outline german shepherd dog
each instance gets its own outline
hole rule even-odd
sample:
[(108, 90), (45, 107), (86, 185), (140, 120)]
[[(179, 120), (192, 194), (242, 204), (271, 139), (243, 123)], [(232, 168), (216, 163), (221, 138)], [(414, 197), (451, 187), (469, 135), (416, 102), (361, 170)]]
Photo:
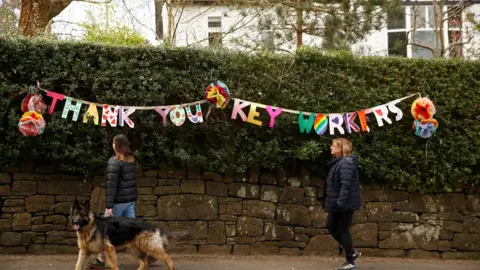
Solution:
[(169, 270), (174, 270), (173, 262), (165, 250), (168, 246), (169, 241), (166, 232), (156, 228), (154, 226), (140, 218), (114, 217), (103, 217), (95, 216), (90, 209), (90, 201), (88, 200), (81, 206), (76, 199), (71, 208), (70, 218), (74, 229), (77, 235), (77, 241), (79, 249), (79, 254), (75, 269), (78, 270), (82, 269), (85, 262), (91, 253), (104, 253), (107, 262), (110, 266), (112, 270), (118, 270), (116, 249), (127, 247), (133, 256), (137, 258), (140, 264), (138, 270), (143, 270), (148, 268), (147, 255), (157, 259), (162, 259), (168, 266)]

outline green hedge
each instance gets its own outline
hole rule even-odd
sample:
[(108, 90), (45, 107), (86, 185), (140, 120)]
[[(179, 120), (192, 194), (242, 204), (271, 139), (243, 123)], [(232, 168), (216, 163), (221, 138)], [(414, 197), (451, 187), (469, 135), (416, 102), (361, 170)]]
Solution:
[[(378, 183), (405, 183), (408, 187), (429, 191), (451, 190), (459, 184), (471, 186), (480, 184), (480, 119), (480, 62), (452, 60), (414, 60), (402, 58), (356, 57), (349, 55), (326, 55), (306, 49), (294, 56), (250, 56), (236, 52), (226, 52), (190, 49), (167, 49), (147, 47), (109, 47), (90, 44), (0, 39), (0, 104), (5, 113), (2, 121), (0, 147), (1, 162), (5, 164), (18, 164), (26, 160), (38, 163), (56, 164), (72, 171), (86, 171), (90, 168), (103, 165), (110, 154), (111, 137), (120, 132), (125, 132), (132, 140), (139, 160), (144, 166), (164, 162), (178, 165), (195, 163), (207, 170), (222, 171), (231, 165), (238, 171), (244, 171), (253, 165), (259, 165), (266, 169), (275, 169), (295, 158), (295, 167), (305, 166), (322, 174), (326, 172), (332, 135), (300, 134), (296, 115), (283, 114), (278, 118), (274, 130), (230, 119), (233, 101), (225, 111), (214, 110), (204, 124), (185, 123), (182, 127), (175, 127), (169, 120), (167, 128), (163, 127), (157, 113), (153, 111), (135, 112), (133, 119), (136, 125), (135, 129), (102, 127), (61, 119), (62, 102), (58, 105), (54, 116), (46, 115), (47, 127), (42, 137), (26, 138), (18, 132), (17, 125), (21, 113), (18, 105), (24, 96), (17, 93), (39, 80), (45, 88), (68, 95), (100, 103), (147, 106), (172, 104), (202, 99), (205, 87), (216, 79), (221, 80), (229, 86), (232, 96), (264, 104), (305, 111), (328, 112), (352, 111), (374, 106), (417, 92), (427, 95), (435, 102), (437, 109), (435, 117), (440, 123), (438, 134), (429, 141), (415, 136), (411, 128), (413, 120), (409, 112), (412, 99), (402, 102), (400, 106), (405, 115), (401, 121), (379, 128), (374, 120), (370, 120), (371, 133), (352, 134), (355, 150), (361, 161), (363, 181), (372, 180)], [(269, 118), (265, 110), (260, 109), (265, 124)]]

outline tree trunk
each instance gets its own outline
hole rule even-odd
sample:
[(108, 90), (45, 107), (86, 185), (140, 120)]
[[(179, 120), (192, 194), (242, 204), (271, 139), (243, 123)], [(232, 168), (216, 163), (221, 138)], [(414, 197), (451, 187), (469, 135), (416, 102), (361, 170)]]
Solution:
[(156, 38), (157, 40), (161, 40), (163, 37), (163, 18), (162, 14), (163, 4), (161, 0), (155, 0), (155, 21), (156, 29), (155, 27)]
[[(303, 43), (303, 11), (302, 7), (300, 7), (296, 9), (296, 16), (297, 14), (296, 23), (296, 47), (297, 49), (301, 47)], [(302, 0), (298, 0), (299, 5), (301, 6)]]
[(50, 21), (68, 6), (73, 0), (22, 0), (20, 18), (19, 24), (21, 31), (23, 35), (28, 37), (32, 37), (36, 36), (44, 31), (48, 26)]

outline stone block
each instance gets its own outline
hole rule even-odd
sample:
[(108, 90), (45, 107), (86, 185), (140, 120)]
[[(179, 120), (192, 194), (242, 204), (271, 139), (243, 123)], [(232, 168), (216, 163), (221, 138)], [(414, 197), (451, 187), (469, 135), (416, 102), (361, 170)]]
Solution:
[(318, 192), (318, 189), (314, 187), (310, 187), (312, 186), (308, 187), (305, 187), (304, 190), (304, 196), (307, 197), (316, 197)]
[(479, 234), (480, 234), (480, 218), (472, 217), (465, 217), (463, 224), (464, 225), (464, 229), (466, 233)]
[(243, 215), (245, 216), (266, 219), (270, 219), (275, 218), (276, 205), (274, 203), (262, 201), (250, 200), (245, 200), (243, 203)]
[(338, 254), (338, 244), (334, 239), (334, 238), (329, 235), (318, 235), (318, 236), (311, 237), (309, 242), (303, 252), (304, 255), (334, 255)]
[(199, 166), (195, 164), (188, 164), (187, 167), (187, 175), (189, 179), (202, 179), (202, 175), (201, 171), (200, 166)]
[(282, 191), (282, 188), (277, 187), (273, 186), (263, 186), (261, 187), (260, 196), (260, 200), (265, 201), (276, 203), (278, 202)]
[(13, 180), (20, 181), (43, 181), (44, 179), (44, 175), (33, 174), (29, 173), (14, 173), (13, 176)]
[(444, 230), (440, 230), (439, 239), (442, 240), (452, 240), (454, 235), (454, 233), (449, 231)]
[(137, 190), (137, 194), (140, 195), (151, 195), (153, 192), (153, 188), (151, 187), (138, 187)]
[(375, 203), (367, 203), (366, 206), (368, 221), (369, 222), (391, 222), (393, 219), (393, 210), (392, 203), (377, 202)]
[(158, 182), (159, 181), (155, 178), (140, 178), (138, 179), (137, 180), (137, 187), (156, 187)]
[(12, 220), (10, 219), (0, 219), (0, 232), (9, 231), (11, 230), (12, 224)]
[(444, 220), (452, 221), (463, 222), (464, 220), (464, 218), (461, 213), (457, 212), (447, 212), (445, 213), (440, 213), (439, 215), (439, 219)]
[(257, 184), (259, 182), (260, 174), (260, 166), (256, 165), (255, 165), (250, 168), (249, 173), (248, 183), (253, 184)]
[(159, 179), (158, 182), (158, 186), (180, 186), (181, 184), (181, 180), (179, 179)]
[(32, 217), (30, 213), (17, 213), (13, 215), (12, 231), (26, 231), (30, 230), (31, 227)]
[(355, 244), (355, 246), (362, 247), (377, 247), (378, 231), (377, 224), (375, 223), (367, 223), (365, 224), (360, 224), (352, 225), (351, 230), (352, 237), (353, 241)]
[(455, 232), (460, 232), (458, 233), (464, 232), (464, 227), (462, 223), (449, 221), (444, 221), (443, 224), (443, 229), (448, 231)]
[(135, 211), (137, 216), (142, 217), (156, 217), (157, 215), (157, 209), (154, 205), (141, 203), (140, 202), (135, 205)]
[(306, 242), (306, 244), (309, 240), (310, 239), (309, 236), (302, 234), (299, 234), (295, 235), (295, 236), (294, 240), (298, 242)]
[(468, 194), (466, 200), (466, 204), (467, 210), (471, 212), (480, 213), (480, 194)]
[(3, 206), (8, 207), (20, 206), (24, 206), (25, 204), (25, 203), (24, 199), (7, 199), (3, 204)]
[(406, 254), (406, 255), (408, 258), (421, 259), (437, 259), (441, 257), (439, 253), (437, 252), (432, 252), (421, 250), (408, 250)]
[(227, 197), (228, 195), (228, 188), (227, 184), (223, 183), (207, 181), (206, 184), (206, 190), (208, 195), (220, 197)]
[(45, 243), (45, 236), (43, 233), (31, 232), (22, 232), (22, 240), (24, 244), (28, 244), (32, 243), (37, 244), (41, 244)]
[(66, 239), (64, 237), (60, 236), (47, 236), (46, 239), (46, 244), (53, 244), (62, 245), (66, 243)]
[(362, 188), (360, 191), (361, 191), (361, 200), (364, 202), (392, 202), (392, 197), (390, 192), (383, 190), (367, 190)]
[(237, 216), (231, 215), (219, 215), (219, 219), (220, 221), (224, 221), (227, 224), (236, 224), (237, 218)]
[(234, 170), (230, 168), (229, 168), (225, 171), (224, 175), (224, 179), (222, 180), (226, 183), (232, 183), (234, 182), (235, 174), (235, 170)]
[(196, 245), (176, 245), (176, 246), (171, 248), (169, 252), (173, 254), (196, 254), (198, 249)]
[(417, 249), (419, 248), (416, 242), (414, 241), (412, 235), (407, 232), (406, 232), (394, 236), (390, 238), (383, 240), (378, 243), (378, 247), (382, 249)]
[(258, 199), (260, 194), (260, 189), (258, 185), (247, 184), (243, 183), (233, 183), (228, 185), (228, 195), (230, 196), (248, 199)]
[(298, 248), (281, 248), (283, 247), (279, 248), (279, 254), (285, 256), (297, 256), (301, 255), (300, 249)]
[(284, 225), (297, 226), (308, 227), (312, 225), (312, 221), (309, 210), (308, 208), (302, 205), (289, 204), (287, 205), (278, 205), (276, 218), (279, 225)]
[(394, 210), (405, 212), (409, 212), (410, 210), (410, 205), (408, 201), (402, 201), (398, 202), (394, 202)]
[(0, 185), (0, 197), (9, 196), (11, 195), (11, 190), (10, 185)]
[(216, 197), (200, 195), (169, 195), (159, 197), (157, 204), (158, 217), (162, 220), (218, 220), (218, 205)]
[(288, 177), (286, 180), (289, 185), (293, 187), (300, 187), (301, 185), (301, 179), (298, 177)]
[(309, 209), (309, 211), (313, 227), (316, 228), (325, 228), (326, 226), (328, 213), (324, 212), (322, 207), (320, 206), (311, 206), (307, 209)]
[(252, 254), (259, 255), (275, 255), (279, 253), (279, 247), (277, 242), (260, 242), (262, 243), (257, 243), (250, 245), (250, 251)]
[(183, 179), (182, 181), (181, 188), (181, 192), (187, 194), (189, 193), (194, 194), (205, 194), (205, 181), (203, 180), (199, 180)]
[(223, 244), (225, 244), (226, 231), (225, 228), (225, 223), (220, 221), (216, 221), (214, 222), (210, 222), (208, 228), (208, 235), (207, 242), (210, 244), (218, 245)]
[(430, 211), (428, 207), (427, 209), (427, 205), (426, 196), (421, 196), (423, 195), (417, 192), (418, 193), (413, 193), (409, 194), (409, 211), (412, 212), (418, 213), (427, 212), (436, 212), (434, 211)]
[(26, 199), (26, 210), (31, 213), (47, 211), (53, 211), (54, 209), (55, 201), (55, 197), (53, 196), (33, 195), (35, 196), (31, 196)]
[(294, 239), (294, 234), (293, 227), (291, 226), (281, 226), (272, 222), (267, 222), (266, 220), (264, 230), (265, 240), (270, 241), (274, 240), (285, 241), (290, 241)]
[(53, 215), (49, 216), (46, 216), (44, 219), (44, 223), (49, 224), (66, 224), (67, 220), (67, 218), (65, 216), (61, 215)]
[(32, 225), (39, 225), (43, 224), (44, 217), (42, 216), (35, 216), (37, 217), (32, 217)]
[(200, 244), (198, 253), (200, 254), (211, 255), (230, 255), (232, 252), (232, 245), (201, 245)]
[[(213, 180), (215, 182), (223, 182), (223, 178), (222, 174), (217, 173), (213, 172), (208, 172), (208, 171), (203, 173), (202, 179), (207, 180)], [(207, 189), (208, 191), (208, 188)]]
[(419, 221), (419, 217), (418, 214), (409, 212), (399, 212), (395, 211), (393, 221), (398, 222), (414, 223)]
[(304, 189), (298, 187), (288, 186), (283, 188), (280, 198), (280, 202), (282, 203), (289, 204), (303, 204), (304, 193)]
[(474, 234), (456, 233), (454, 236), (452, 244), (452, 248), (462, 251), (480, 251), (480, 234)]
[(76, 246), (60, 245), (44, 245), (32, 244), (28, 246), (28, 253), (31, 254), (47, 255), (68, 254), (78, 254), (78, 247)]
[(443, 252), (442, 255), (442, 259), (449, 260), (480, 260), (480, 252)]
[(11, 174), (7, 173), (0, 173), (0, 184), (10, 184), (12, 180)]
[(23, 206), (17, 206), (13, 207), (3, 207), (2, 210), (3, 213), (20, 213), (25, 212), (25, 207)]
[(358, 251), (362, 253), (362, 256), (375, 257), (389, 257), (404, 258), (406, 255), (404, 250), (402, 249), (387, 249), (367, 248), (358, 248)]
[(263, 234), (264, 228), (264, 224), (262, 219), (247, 217), (243, 216), (238, 218), (237, 222), (236, 231), (238, 236), (245, 236), (249, 237), (262, 236)]
[(466, 197), (465, 194), (461, 193), (446, 193), (438, 195), (438, 199), (436, 205), (439, 212), (459, 212), (463, 213), (466, 211), (467, 207)]
[(304, 200), (304, 205), (307, 206), (317, 206), (321, 205), (321, 202), (315, 197), (305, 197)]
[(181, 187), (178, 185), (174, 185), (170, 186), (159, 186), (154, 188), (153, 190), (153, 194), (156, 195), (165, 195), (176, 194), (180, 194), (181, 192)]
[(236, 215), (238, 216), (242, 214), (242, 212), (243, 208), (241, 203), (233, 203), (235, 204), (230, 204), (226, 206), (226, 214), (231, 215)]
[(15, 247), (0, 247), (0, 254), (25, 254), (26, 252), (26, 247), (24, 246), (17, 246)]
[(41, 225), (33, 225), (31, 226), (31, 230), (35, 232), (45, 232), (53, 230), (53, 225), (51, 224), (43, 224)]
[(233, 248), (233, 255), (250, 255), (250, 245), (234, 245)]
[(365, 223), (368, 221), (367, 212), (365, 207), (361, 207), (359, 210), (355, 211), (353, 216), (352, 223), (352, 224), (356, 224)]
[(91, 191), (91, 183), (82, 181), (66, 181), (60, 180), (62, 181), (46, 181), (41, 183), (38, 187), (38, 194), (55, 195), (59, 194), (66, 195), (89, 195)]
[(310, 181), (312, 186), (314, 186), (318, 188), (323, 189), (325, 184), (325, 181), (321, 178), (316, 176), (312, 176)]
[(236, 236), (236, 226), (234, 225), (225, 225), (226, 236), (228, 237), (232, 237)]
[(22, 234), (17, 232), (2, 232), (0, 235), (0, 246), (20, 246), (22, 243)]
[(275, 175), (271, 173), (265, 173), (261, 175), (259, 180), (259, 184), (264, 185), (277, 185), (277, 179)]
[(70, 214), (70, 210), (72, 205), (72, 202), (58, 202), (60, 203), (56, 203), (54, 207), (56, 215), (57, 214)]
[(318, 235), (323, 235), (327, 234), (327, 230), (325, 229), (317, 229), (310, 227), (295, 227), (294, 229), (294, 233), (297, 234), (304, 234), (310, 236), (310, 237)]
[(158, 202), (157, 201), (158, 197), (155, 195), (138, 195), (137, 198), (137, 203), (141, 204), (154, 205)]
[(12, 187), (12, 195), (20, 195), (27, 196), (37, 194), (37, 182), (35, 181), (14, 181)]
[(208, 223), (205, 221), (188, 221), (184, 222), (169, 222), (168, 225), (168, 231), (172, 233), (173, 234), (177, 232), (186, 232), (189, 234), (188, 235), (185, 240), (203, 240), (207, 239), (208, 231)]
[(235, 237), (228, 237), (226, 242), (228, 243), (226, 244), (235, 244), (233, 245), (242, 244), (240, 245), (248, 244), (252, 244), (265, 241), (265, 237), (251, 237), (241, 236), (237, 236)]
[(450, 241), (439, 241), (438, 244), (438, 251), (444, 252), (445, 251), (449, 251), (451, 249), (451, 245)]

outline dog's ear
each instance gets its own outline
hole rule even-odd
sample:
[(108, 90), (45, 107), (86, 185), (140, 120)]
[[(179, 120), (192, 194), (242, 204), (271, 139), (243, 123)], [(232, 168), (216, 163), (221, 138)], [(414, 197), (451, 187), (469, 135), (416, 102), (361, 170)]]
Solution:
[(89, 211), (90, 211), (90, 199), (87, 199), (84, 203), (83, 208), (84, 210)]
[(70, 215), (73, 215), (73, 213), (75, 210), (79, 210), (80, 208), (79, 201), (78, 203), (77, 199), (75, 199), (71, 206), (70, 211)]

